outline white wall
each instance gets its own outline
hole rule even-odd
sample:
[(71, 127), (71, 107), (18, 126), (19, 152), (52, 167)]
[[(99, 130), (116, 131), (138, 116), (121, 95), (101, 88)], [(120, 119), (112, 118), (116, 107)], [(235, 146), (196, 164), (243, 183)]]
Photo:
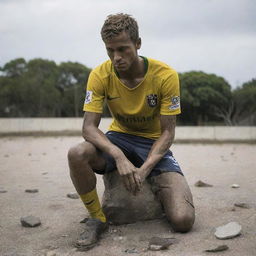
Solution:
[[(57, 133), (64, 134), (73, 133), (81, 134), (82, 124), (83, 118), (0, 118), (0, 135), (15, 135), (51, 133)], [(216, 126), (195, 127), (193, 126), (178, 126), (176, 129), (176, 135), (174, 139), (182, 141), (239, 141), (256, 142), (256, 127), (238, 127)], [(111, 122), (111, 118), (103, 118), (100, 124), (100, 128), (105, 132), (108, 128)]]

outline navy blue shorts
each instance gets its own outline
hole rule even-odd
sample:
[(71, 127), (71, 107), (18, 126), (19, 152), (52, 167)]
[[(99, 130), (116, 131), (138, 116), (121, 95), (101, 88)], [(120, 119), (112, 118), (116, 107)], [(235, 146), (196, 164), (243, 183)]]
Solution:
[[(155, 140), (138, 136), (112, 131), (108, 131), (106, 134), (107, 138), (115, 145), (122, 150), (125, 155), (134, 166), (138, 168), (146, 161), (149, 152)], [(173, 156), (172, 152), (169, 150), (160, 161), (156, 164), (154, 168), (151, 172), (148, 177), (156, 176), (164, 172), (177, 172), (183, 175), (183, 174), (178, 163)], [(115, 161), (112, 156), (106, 153), (103, 153), (103, 156), (106, 162), (105, 170), (101, 171), (97, 170), (93, 170), (97, 173), (102, 174), (117, 170)]]

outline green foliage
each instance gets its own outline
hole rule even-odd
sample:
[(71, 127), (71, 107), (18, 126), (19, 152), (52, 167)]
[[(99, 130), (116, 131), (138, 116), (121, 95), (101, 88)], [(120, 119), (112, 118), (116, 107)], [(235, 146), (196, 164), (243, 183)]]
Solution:
[(39, 117), (82, 116), (83, 114), (82, 108), (84, 100), (85, 87), (90, 70), (81, 64), (69, 62), (58, 65), (55, 62), (41, 59), (34, 59), (26, 63), (25, 59), (17, 59), (9, 62), (2, 67), (2, 76), (0, 76), (0, 116), (5, 117)]
[(12, 77), (12, 78), (21, 76), (25, 71), (26, 73), (26, 62), (23, 58), (19, 58), (14, 60), (13, 60), (5, 64), (2, 70), (6, 75), (8, 77)]
[(86, 84), (90, 71), (90, 69), (78, 63), (67, 62), (65, 63), (61, 63), (59, 67), (59, 76), (58, 81), (56, 85), (59, 90), (62, 94), (63, 107), (61, 110), (61, 116), (74, 116), (78, 117), (83, 115), (83, 111), (82, 111), (84, 100)]
[(217, 122), (221, 119), (216, 115), (216, 111), (220, 109), (224, 109), (228, 108), (232, 98), (232, 94), (230, 85), (221, 77), (217, 76), (213, 74), (208, 74), (201, 72), (192, 71), (181, 74), (180, 73), (182, 114), (179, 119), (182, 124), (199, 125), (204, 124), (208, 122)]
[(233, 123), (237, 125), (256, 125), (256, 79), (252, 79), (251, 81), (245, 83), (240, 87), (235, 90), (234, 89), (233, 95), (235, 106), (233, 114)]

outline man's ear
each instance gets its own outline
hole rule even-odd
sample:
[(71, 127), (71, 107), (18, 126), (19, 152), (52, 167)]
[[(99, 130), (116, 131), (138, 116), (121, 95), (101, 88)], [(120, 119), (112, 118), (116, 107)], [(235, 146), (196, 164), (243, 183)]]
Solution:
[(137, 50), (141, 48), (141, 38), (138, 38), (137, 43), (136, 41), (136, 45), (135, 45)]

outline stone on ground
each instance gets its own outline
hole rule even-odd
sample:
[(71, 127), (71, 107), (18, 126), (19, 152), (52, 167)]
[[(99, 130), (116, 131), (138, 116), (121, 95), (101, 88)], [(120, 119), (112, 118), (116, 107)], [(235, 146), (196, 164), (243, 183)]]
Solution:
[(131, 248), (133, 249), (127, 249), (123, 252), (130, 254), (137, 254), (140, 252), (135, 248)]
[(200, 180), (198, 181), (194, 184), (196, 187), (213, 187), (213, 185), (206, 183)]
[(232, 184), (231, 187), (234, 188), (240, 188), (240, 185), (238, 184)]
[(250, 209), (251, 207), (249, 204), (245, 203), (241, 203), (243, 202), (239, 203), (235, 203), (234, 206), (247, 209)]
[(219, 252), (224, 251), (229, 249), (230, 248), (226, 245), (219, 245), (219, 246), (209, 249), (205, 250), (205, 252)]
[(236, 222), (231, 222), (227, 224), (216, 228), (215, 236), (219, 239), (229, 239), (237, 236), (241, 234), (241, 229), (242, 229), (241, 225), (240, 225)]
[(41, 221), (40, 218), (30, 215), (31, 216), (21, 217), (20, 221), (22, 225), (22, 226), (27, 227), (36, 227), (40, 225), (41, 225)]
[(174, 238), (166, 238), (156, 237), (152, 237), (149, 242), (149, 244), (148, 249), (152, 251), (156, 251), (169, 249), (168, 248), (169, 246), (176, 242), (176, 239)]
[(73, 192), (69, 193), (67, 195), (68, 198), (75, 199), (79, 199), (79, 195), (77, 193)]
[(30, 193), (38, 193), (40, 191), (37, 189), (26, 189), (25, 192)]
[(103, 196), (102, 204), (103, 210), (107, 218), (111, 223), (116, 224), (124, 224), (133, 223), (139, 221), (160, 218), (163, 216), (162, 206), (153, 193), (151, 189), (151, 186), (146, 180), (143, 184), (142, 190), (135, 196), (126, 190), (122, 182), (120, 175), (116, 171), (114, 172), (108, 173), (103, 176), (105, 186), (105, 190)]

